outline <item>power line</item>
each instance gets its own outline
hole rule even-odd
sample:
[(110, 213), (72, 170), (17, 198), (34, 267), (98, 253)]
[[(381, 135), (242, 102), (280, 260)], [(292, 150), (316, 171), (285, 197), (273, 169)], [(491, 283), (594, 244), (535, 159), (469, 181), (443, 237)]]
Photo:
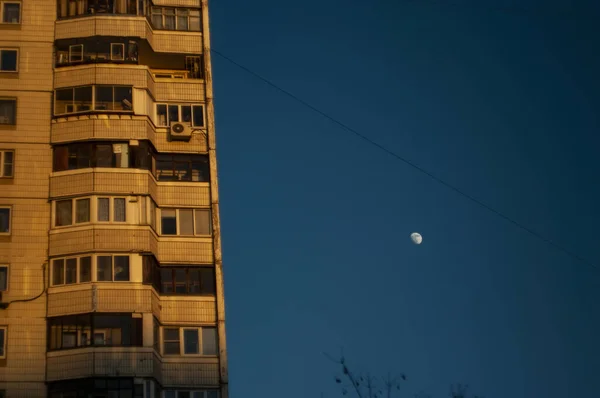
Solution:
[(409, 166), (426, 175), (435, 181), (482, 207), (526, 232), (583, 263), (597, 269), (596, 265), (574, 252), (541, 235), (532, 229), (522, 224), (456, 187), (414, 163), (382, 145), (314, 106), (287, 90), (279, 86), (262, 76), (220, 52), (214, 49), (210, 51), (272, 87), (306, 107), (322, 116), (347, 131), (353, 134), (369, 144), (377, 148)]

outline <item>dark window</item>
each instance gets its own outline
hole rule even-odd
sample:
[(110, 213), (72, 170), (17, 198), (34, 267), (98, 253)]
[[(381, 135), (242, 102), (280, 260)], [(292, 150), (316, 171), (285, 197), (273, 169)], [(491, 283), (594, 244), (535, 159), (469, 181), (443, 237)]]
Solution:
[(125, 222), (126, 220), (126, 202), (124, 198), (115, 198), (113, 199), (114, 207), (114, 214), (113, 221), (118, 222)]
[(82, 223), (89, 222), (90, 220), (90, 199), (79, 199), (77, 200), (76, 201), (76, 223)]
[(203, 79), (203, 67), (202, 58), (199, 56), (186, 56), (186, 69), (188, 73), (188, 78), (195, 79)]
[(154, 316), (153, 318), (153, 347), (156, 352), (160, 352), (160, 339), (159, 335), (160, 331), (160, 325), (158, 321)]
[(214, 268), (210, 267), (160, 267), (160, 293), (165, 294), (207, 295), (215, 296), (215, 281)]
[(179, 328), (163, 328), (163, 346), (164, 354), (169, 355), (180, 355), (180, 341)]
[(79, 259), (80, 263), (80, 282), (90, 282), (91, 280), (91, 260), (92, 258), (88, 256), (89, 257), (83, 257)]
[(151, 20), (152, 24), (155, 29), (157, 29), (191, 31), (201, 31), (200, 10), (196, 9), (165, 7), (152, 7), (151, 12)]
[(0, 291), (7, 291), (8, 287), (8, 266), (3, 265), (5, 266), (0, 266)]
[(114, 256), (114, 281), (129, 281), (130, 277), (129, 256)]
[(177, 224), (176, 209), (161, 209), (161, 234), (166, 235), (177, 235)]
[(55, 226), (67, 226), (72, 224), (72, 200), (63, 200), (56, 202)]
[(110, 221), (110, 198), (98, 198), (98, 212), (97, 217), (99, 222), (106, 222)]
[(56, 259), (58, 260), (53, 260), (52, 265), (52, 285), (60, 285), (64, 284), (64, 266), (65, 260), (63, 259)]
[(143, 7), (139, 9), (136, 9), (137, 0), (57, 0), (57, 16), (59, 19), (98, 14), (118, 14), (143, 15)]
[(182, 181), (205, 182), (209, 182), (209, 165), (207, 156), (199, 155), (185, 155), (163, 154), (156, 155), (155, 175), (158, 181)]
[(132, 318), (131, 314), (95, 314), (90, 314), (48, 318), (48, 349), (53, 350), (68, 348), (83, 347), (91, 345), (100, 346), (142, 346), (143, 342), (142, 329), (142, 318)]
[(77, 258), (70, 258), (66, 260), (65, 282), (65, 284), (72, 284), (77, 283)]
[(18, 50), (14, 49), (0, 49), (0, 71), (5, 72), (16, 72), (18, 69)]
[(183, 329), (184, 341), (184, 354), (200, 354), (199, 347), (199, 333), (198, 329)]
[(204, 127), (204, 107), (199, 105), (194, 105), (193, 107), (192, 105), (193, 113), (193, 126), (198, 127)]
[(0, 327), (0, 357), (4, 358), (6, 355), (6, 330), (7, 330), (6, 327)]
[(21, 22), (20, 18), (20, 14), (21, 6), (20, 2), (4, 2), (2, 5), (2, 23), (17, 24)]
[[(79, 87), (55, 90), (55, 103), (54, 114), (58, 115), (82, 112), (95, 111), (132, 111), (132, 88), (125, 86), (99, 86), (83, 86)], [(69, 60), (79, 59), (79, 51), (72, 48), (69, 51)]]
[(136, 168), (149, 170), (152, 162), (152, 150), (148, 143), (142, 143), (136, 146), (130, 146), (126, 143), (95, 143), (83, 142), (64, 145), (58, 145), (53, 147), (53, 171), (60, 171), (94, 167), (103, 168)]
[(0, 233), (2, 233), (6, 234), (10, 233), (11, 223), (11, 208), (7, 207), (0, 207)]
[(97, 281), (112, 281), (112, 256), (98, 256), (97, 261)]
[(16, 125), (16, 99), (0, 99), (0, 125)]
[[(217, 335), (216, 328), (212, 327), (193, 328), (189, 327), (183, 328), (163, 327), (163, 354), (168, 355), (218, 355)], [(182, 338), (183, 340), (183, 353), (181, 349)]]

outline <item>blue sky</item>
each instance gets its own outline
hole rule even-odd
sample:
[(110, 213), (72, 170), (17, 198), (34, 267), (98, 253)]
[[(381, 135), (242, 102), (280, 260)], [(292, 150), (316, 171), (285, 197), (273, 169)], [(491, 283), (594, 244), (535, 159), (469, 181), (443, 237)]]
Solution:
[[(488, 398), (598, 396), (600, 360), (600, 271), (555, 249), (350, 134), (220, 58), (213, 56), (231, 388), (232, 397), (337, 397), (336, 369), (321, 352), (336, 354), (341, 346), (357, 370), (379, 374), (406, 372), (405, 397), (424, 389), (436, 397), (447, 396), (449, 383), (466, 382)], [(534, 14), (501, 11), (510, 1), (436, 0), (305, 0), (301, 2), (231, 0), (210, 2), (213, 47), (460, 189), (600, 266), (597, 223), (600, 219), (599, 151), (600, 36), (597, 23), (600, 7), (591, 2), (513, 1)], [(422, 246), (412, 245), (408, 236), (416, 230), (425, 236)]]

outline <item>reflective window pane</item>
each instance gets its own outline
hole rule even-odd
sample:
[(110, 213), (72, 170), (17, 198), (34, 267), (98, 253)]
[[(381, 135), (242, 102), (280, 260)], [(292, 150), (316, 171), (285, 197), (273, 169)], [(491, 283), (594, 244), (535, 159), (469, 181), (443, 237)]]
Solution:
[(184, 354), (199, 354), (199, 334), (197, 329), (184, 329)]
[(76, 223), (82, 223), (89, 222), (90, 220), (90, 199), (78, 199), (80, 200), (76, 200)]
[(97, 281), (112, 281), (112, 256), (97, 256)]
[(114, 256), (114, 281), (130, 281), (130, 273), (129, 256)]
[(80, 265), (80, 282), (90, 282), (91, 280), (91, 257), (87, 256), (88, 257), (83, 257), (79, 259)]
[(61, 201), (57, 201), (56, 203), (55, 226), (66, 226), (72, 224), (72, 200), (65, 200)]
[(180, 227), (179, 235), (194, 235), (194, 230), (193, 209), (180, 209), (179, 212), (179, 229)]
[(217, 332), (216, 328), (202, 328), (202, 355), (218, 355), (217, 342)]

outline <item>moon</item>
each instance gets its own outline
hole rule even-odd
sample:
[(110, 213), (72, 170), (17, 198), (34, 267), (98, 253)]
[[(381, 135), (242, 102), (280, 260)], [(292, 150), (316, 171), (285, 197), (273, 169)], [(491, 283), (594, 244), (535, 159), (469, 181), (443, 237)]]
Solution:
[(411, 239), (414, 244), (419, 245), (422, 243), (423, 240), (422, 235), (416, 232), (412, 232), (410, 236)]

